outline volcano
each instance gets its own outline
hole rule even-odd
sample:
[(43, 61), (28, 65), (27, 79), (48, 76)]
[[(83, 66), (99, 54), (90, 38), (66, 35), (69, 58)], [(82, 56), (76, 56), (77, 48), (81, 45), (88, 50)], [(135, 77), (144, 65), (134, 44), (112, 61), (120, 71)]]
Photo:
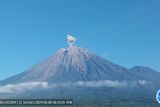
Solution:
[(85, 81), (112, 80), (120, 80), (118, 81), (126, 80), (130, 81), (135, 79), (133, 77), (126, 68), (113, 63), (102, 58), (90, 52), (86, 49), (78, 47), (72, 46), (65, 49), (65, 48), (60, 49), (56, 54), (52, 56), (40, 63), (34, 66), (22, 73), (13, 77), (7, 79), (1, 82), (2, 85), (2, 83), (4, 84), (8, 83), (13, 84), (11, 83), (31, 82), (44, 81), (57, 83), (58, 82), (70, 82)]
[(160, 81), (160, 73), (148, 67), (137, 66), (130, 69), (124, 67), (117, 64), (111, 62), (95, 54), (84, 48), (79, 47), (71, 45), (74, 43), (70, 43), (69, 47), (59, 49), (54, 55), (50, 57), (38, 64), (23, 72), (19, 74), (1, 81), (0, 82), (0, 98), (69, 98), (74, 99), (76, 103), (92, 102), (99, 101), (118, 101), (123, 102), (124, 99), (128, 101), (134, 100), (136, 102), (140, 102), (143, 98), (143, 102), (145, 102), (144, 98), (151, 100), (151, 106), (155, 101), (151, 98), (153, 98), (154, 94), (160, 86), (159, 79)]

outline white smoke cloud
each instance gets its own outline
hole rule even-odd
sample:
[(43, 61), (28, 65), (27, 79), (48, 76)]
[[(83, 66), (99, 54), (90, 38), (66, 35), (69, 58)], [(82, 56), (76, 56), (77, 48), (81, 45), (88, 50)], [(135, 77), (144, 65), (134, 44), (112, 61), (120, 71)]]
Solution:
[(4, 86), (0, 86), (0, 92), (1, 94), (6, 93), (17, 93), (28, 90), (42, 88), (47, 88), (48, 87), (48, 83), (46, 82), (24, 82), (26, 83), (13, 84), (9, 84)]
[(67, 35), (66, 40), (70, 47), (71, 46), (72, 46), (76, 40), (76, 38), (70, 35)]

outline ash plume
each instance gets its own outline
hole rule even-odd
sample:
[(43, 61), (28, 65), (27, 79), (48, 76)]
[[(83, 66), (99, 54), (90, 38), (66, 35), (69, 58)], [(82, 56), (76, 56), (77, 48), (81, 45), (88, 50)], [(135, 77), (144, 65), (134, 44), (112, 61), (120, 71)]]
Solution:
[(66, 40), (69, 46), (71, 47), (73, 45), (76, 40), (76, 38), (70, 35), (67, 35)]

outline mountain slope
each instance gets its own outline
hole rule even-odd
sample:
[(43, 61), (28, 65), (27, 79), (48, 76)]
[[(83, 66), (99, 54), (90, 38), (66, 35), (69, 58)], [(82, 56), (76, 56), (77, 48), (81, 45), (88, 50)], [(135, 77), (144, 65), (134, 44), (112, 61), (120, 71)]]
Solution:
[(160, 73), (148, 67), (140, 66), (136, 66), (128, 70), (132, 73), (130, 74), (132, 74), (138, 79), (151, 81), (155, 81), (160, 80)]
[(57, 53), (44, 61), (36, 65), (22, 73), (13, 77), (12, 77), (0, 82), (1, 84), (12, 83), (28, 82), (35, 81), (39, 81), (58, 82), (70, 82), (83, 81), (102, 80), (117, 80), (121, 81), (126, 80), (134, 80), (134, 79), (126, 68), (113, 63), (106, 60), (94, 54), (83, 48), (72, 46), (65, 49), (64, 48), (60, 49)]
[(160, 72), (158, 72), (148, 67), (140, 66), (136, 66), (130, 69), (129, 70), (132, 75), (137, 79), (135, 80), (144, 80), (149, 82), (150, 84), (151, 85), (147, 86), (147, 88), (155, 91), (155, 93), (158, 89), (159, 91), (160, 85), (160, 81), (159, 83), (160, 77)]

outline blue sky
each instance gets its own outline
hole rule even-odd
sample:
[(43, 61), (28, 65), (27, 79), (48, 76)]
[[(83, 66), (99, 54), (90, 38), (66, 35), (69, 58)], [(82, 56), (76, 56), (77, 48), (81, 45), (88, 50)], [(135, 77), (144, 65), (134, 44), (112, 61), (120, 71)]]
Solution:
[(99, 55), (106, 59), (129, 68), (133, 66), (138, 65), (148, 66), (160, 72), (160, 0), (0, 0), (0, 80), (14, 75), (19, 73), (41, 61), (55, 53), (59, 48), (67, 47), (65, 40), (65, 35), (70, 34), (76, 37), (77, 39), (76, 45), (86, 48)]

